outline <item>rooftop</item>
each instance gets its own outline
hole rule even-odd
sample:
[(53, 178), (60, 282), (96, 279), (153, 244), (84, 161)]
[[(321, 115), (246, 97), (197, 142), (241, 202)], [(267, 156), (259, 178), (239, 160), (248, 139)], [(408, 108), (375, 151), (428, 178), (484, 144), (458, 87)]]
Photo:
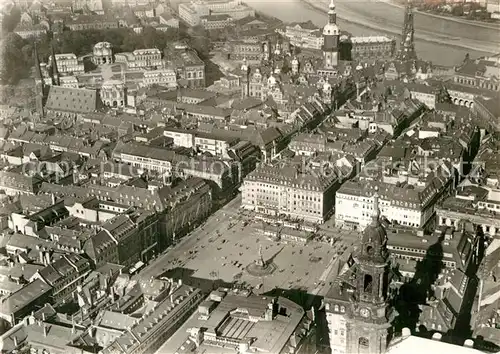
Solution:
[(37, 279), (23, 287), (23, 288), (12, 294), (6, 298), (2, 299), (0, 306), (0, 313), (5, 316), (9, 316), (21, 310), (30, 305), (40, 297), (46, 294), (53, 289), (48, 285), (41, 280)]
[[(185, 324), (175, 333), (173, 337), (160, 348), (160, 352), (177, 352), (190, 335), (185, 331), (189, 328), (206, 328), (208, 332), (215, 332), (218, 336), (237, 340), (243, 340), (247, 338), (255, 338), (254, 342), (250, 344), (250, 348), (261, 353), (280, 353), (285, 347), (290, 338), (297, 328), (305, 313), (301, 307), (290, 300), (280, 297), (275, 300), (278, 306), (286, 313), (285, 315), (277, 314), (270, 322), (263, 319), (268, 304), (274, 301), (272, 297), (252, 295), (248, 296), (227, 294), (212, 312), (206, 320), (201, 320), (198, 313), (193, 314)], [(201, 343), (201, 349), (210, 353), (227, 353), (227, 350), (213, 346), (208, 343)], [(250, 320), (251, 316), (255, 320)]]

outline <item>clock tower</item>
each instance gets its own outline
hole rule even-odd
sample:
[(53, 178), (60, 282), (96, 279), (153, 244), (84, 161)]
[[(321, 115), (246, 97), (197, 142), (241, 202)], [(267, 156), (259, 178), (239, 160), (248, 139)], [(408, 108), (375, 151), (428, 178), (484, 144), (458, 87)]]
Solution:
[(346, 317), (346, 353), (363, 353), (378, 354), (386, 351), (390, 327), (388, 298), (388, 289), (389, 281), (388, 276), (389, 268), (386, 231), (380, 222), (380, 216), (377, 189), (373, 197), (373, 212), (371, 224), (363, 231), (360, 241), (354, 251), (353, 256), (356, 266), (353, 295), (350, 300), (350, 308)]
[(324, 69), (331, 70), (335, 69), (338, 65), (339, 39), (339, 29), (336, 23), (336, 14), (335, 5), (332, 0), (329, 6), (328, 17), (328, 22), (323, 29), (323, 33), (324, 43), (322, 48), (323, 52)]

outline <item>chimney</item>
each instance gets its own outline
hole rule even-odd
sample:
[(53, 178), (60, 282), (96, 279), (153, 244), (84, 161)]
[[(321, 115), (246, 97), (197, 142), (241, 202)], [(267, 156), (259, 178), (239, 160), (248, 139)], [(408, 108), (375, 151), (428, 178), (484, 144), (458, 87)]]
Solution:
[(18, 340), (16, 335), (13, 336), (14, 347), (16, 348), (18, 345)]
[(179, 279), (178, 281), (178, 285), (179, 287), (182, 286), (182, 279)]
[(42, 250), (40, 250), (39, 253), (39, 260), (41, 264), (45, 265), (45, 259), (44, 254)]
[(88, 331), (88, 335), (91, 337), (93, 337), (93, 326), (89, 326)]
[(50, 251), (47, 251), (45, 254), (46, 261), (46, 265), (50, 265), (52, 262), (51, 254)]
[(42, 312), (42, 321), (45, 322), (46, 318), (45, 312)]
[(174, 297), (172, 293), (170, 296), (170, 301), (173, 305), (174, 301)]
[(48, 327), (44, 322), (43, 325), (43, 329), (44, 337), (47, 337), (48, 333)]
[(54, 193), (51, 193), (51, 203), (53, 206), (56, 202), (56, 198)]

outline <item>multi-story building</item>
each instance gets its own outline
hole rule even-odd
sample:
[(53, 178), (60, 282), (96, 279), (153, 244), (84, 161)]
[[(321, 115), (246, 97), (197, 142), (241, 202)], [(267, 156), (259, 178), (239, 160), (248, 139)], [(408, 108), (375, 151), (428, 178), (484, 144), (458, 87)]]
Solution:
[(195, 148), (200, 151), (209, 153), (213, 156), (229, 159), (230, 158), (229, 153), (231, 147), (235, 145), (239, 140), (239, 139), (231, 137), (218, 136), (215, 134), (197, 132), (194, 139)]
[(156, 48), (149, 49), (141, 49), (135, 50), (131, 53), (126, 52), (120, 53), (115, 54), (115, 61), (118, 62), (125, 63), (128, 69), (132, 70), (149, 69), (157, 69), (163, 67), (163, 63), (160, 50)]
[(237, 170), (234, 169), (230, 161), (225, 161), (220, 159), (208, 157), (192, 157), (176, 164), (176, 175), (184, 178), (187, 177), (197, 177), (209, 182), (212, 187), (214, 197), (223, 198), (227, 196), (227, 193), (232, 193), (233, 189), (239, 181), (237, 179), (239, 175)]
[(194, 149), (194, 133), (190, 131), (173, 128), (168, 127), (164, 129), (164, 136), (172, 138), (175, 146), (183, 147), (192, 149), (193, 147)]
[(435, 109), (438, 98), (437, 95), (437, 91), (434, 87), (423, 84), (411, 83), (406, 86), (406, 90), (407, 89), (411, 98), (419, 101), (425, 104), (427, 108), (431, 109)]
[(100, 351), (104, 354), (112, 354), (118, 351), (122, 353), (131, 354), (138, 354), (153, 353), (157, 351), (164, 342), (176, 332), (197, 308), (204, 297), (200, 289), (193, 288), (180, 283), (180, 285), (172, 284), (171, 296), (167, 296), (139, 319), (132, 322), (134, 324), (130, 328), (121, 330), (119, 335), (107, 346)]
[(315, 135), (303, 133), (304, 134), (299, 134), (293, 137), (289, 145), (290, 150), (292, 150), (296, 154), (300, 156), (311, 156), (318, 152), (322, 152), (326, 151), (327, 139), (324, 135), (319, 134), (315, 134)]
[(495, 235), (500, 234), (500, 217), (498, 216), (500, 212), (500, 200), (497, 189), (484, 188), (477, 186), (467, 186), (458, 191), (455, 197), (447, 198), (441, 205), (436, 207), (437, 220), (439, 225), (453, 226), (458, 228), (462, 220), (468, 220), (476, 226), (481, 227), (485, 235), (494, 237)]
[(188, 48), (187, 46), (180, 45), (171, 49), (165, 49), (165, 60), (169, 67), (173, 67), (179, 78), (185, 80), (185, 86), (191, 88), (201, 88), (205, 87), (205, 63), (199, 57), (195, 51)]
[[(126, 266), (132, 266), (138, 262), (146, 262), (159, 252), (159, 220), (156, 214), (140, 209), (135, 210), (125, 209), (124, 213), (115, 215), (104, 222), (99, 228), (100, 230), (86, 241), (84, 247), (85, 252), (92, 262), (94, 267), (99, 267), (107, 263), (113, 263)], [(123, 211), (123, 205), (113, 205), (114, 209), (121, 207)]]
[(96, 90), (80, 88), (73, 88), (57, 86), (51, 86), (50, 89), (45, 107), (47, 114), (62, 115), (60, 116), (75, 117), (83, 115), (81, 114), (91, 113), (102, 107)]
[(220, 14), (216, 15), (200, 16), (200, 23), (204, 28), (208, 30), (217, 29), (223, 29), (229, 27), (233, 27), (234, 25), (234, 21), (232, 17), (226, 14)]
[(109, 64), (113, 63), (113, 47), (111, 43), (107, 42), (100, 42), (93, 46), (93, 53), (92, 60), (95, 65)]
[(160, 217), (160, 232), (162, 237), (160, 239), (160, 249), (163, 249), (170, 245), (172, 241), (178, 239), (192, 230), (210, 215), (213, 211), (213, 201), (212, 190), (209, 184), (200, 178), (189, 178), (171, 189), (166, 193), (167, 199), (171, 206), (166, 214)]
[(34, 38), (38, 38), (46, 34), (47, 32), (47, 27), (44, 26), (40, 24), (30, 24), (22, 23), (15, 27), (14, 32), (24, 39)]
[(228, 54), (230, 59), (240, 61), (240, 60), (255, 61), (259, 61), (263, 58), (264, 52), (264, 47), (261, 42), (255, 41), (231, 41), (229, 44), (230, 50)]
[(422, 185), (415, 184), (410, 187), (404, 183), (400, 184), (386, 182), (364, 181), (346, 181), (336, 193), (335, 222), (338, 227), (344, 227), (363, 230), (369, 223), (371, 219), (372, 204), (374, 191), (378, 188), (380, 197), (380, 207), (381, 215), (394, 224), (419, 229), (423, 229), (435, 214), (435, 205), (446, 196), (452, 187), (453, 178), (436, 176), (429, 182)]
[(452, 270), (457, 269), (463, 273), (467, 273), (471, 266), (477, 250), (477, 239), (475, 234), (456, 228), (447, 228), (442, 234), (438, 233), (430, 236), (418, 236), (411, 233), (401, 232), (389, 233), (387, 241), (387, 247), (390, 252), (390, 256), (396, 264), (400, 264), (402, 270), (406, 279), (411, 279), (415, 273), (415, 265), (424, 259), (430, 250), (439, 241), (439, 237), (443, 239), (442, 248), (442, 254), (436, 254), (435, 257), (442, 257), (441, 261), (443, 266), (443, 272), (445, 269)]
[(24, 175), (12, 172), (4, 171), (0, 171), (0, 189), (7, 195), (13, 196), (23, 194), (35, 194), (38, 192), (41, 185), (43, 181), (39, 176), (33, 176), (29, 177)]
[(472, 107), (473, 111), (486, 127), (490, 130), (500, 132), (500, 109), (498, 103), (498, 98), (485, 99), (484, 97), (475, 97)]
[[(52, 293), (52, 287), (41, 280), (37, 279), (29, 283), (17, 291), (2, 299), (3, 300), (0, 304), (0, 318), (2, 322), (4, 321), (9, 326), (13, 326), (21, 321), (32, 312), (33, 308), (38, 306), (42, 306), (46, 303), (50, 302), (50, 297)], [(6, 326), (2, 323), (3, 329)]]
[(161, 69), (159, 70), (148, 70), (144, 72), (144, 77), (142, 81), (142, 86), (147, 86), (156, 85), (165, 86), (169, 88), (177, 88), (177, 75), (173, 69)]
[(84, 278), (90, 273), (90, 262), (85, 258), (76, 254), (70, 254), (68, 255), (64, 255), (59, 259), (47, 264), (46, 267), (34, 274), (30, 281), (38, 279), (42, 281), (53, 288), (52, 294), (51, 295), (54, 302), (61, 304), (67, 300), (70, 300), (78, 285), (82, 285)]
[(159, 18), (159, 25), (161, 26), (156, 27), (157, 29), (161, 28), (161, 30), (167, 30), (170, 28), (178, 29), (179, 27), (179, 19), (168, 13), (164, 13), (160, 15), (159, 14), (158, 20)]
[(200, 89), (180, 89), (177, 93), (177, 102), (189, 104), (198, 104), (203, 102), (207, 100), (215, 98), (217, 94), (206, 90)]
[(310, 21), (299, 23), (294, 23), (287, 25), (283, 34), (290, 42), (294, 46), (309, 49), (321, 50), (324, 43), (324, 39), (320, 29), (316, 26)]
[(80, 15), (75, 18), (71, 18), (64, 23), (66, 27), (73, 31), (78, 31), (92, 29), (99, 30), (117, 28), (119, 27), (118, 23), (118, 19), (110, 17), (103, 15)]
[(387, 60), (392, 58), (395, 54), (396, 40), (385, 36), (368, 36), (366, 37), (351, 37), (350, 41), (352, 45), (351, 52), (351, 59), (357, 61), (364, 61)]
[(469, 60), (465, 61), (463, 65), (455, 70), (454, 82), (461, 85), (500, 92), (500, 63), (496, 60), (489, 60), (489, 58), (483, 58), (485, 59)]
[(315, 223), (322, 223), (329, 215), (334, 205), (335, 193), (339, 184), (335, 173), (305, 168), (301, 171), (300, 166), (268, 165), (261, 165), (245, 177), (242, 187), (242, 207), (259, 213), (276, 216), (286, 216), (293, 219), (301, 219)]
[(171, 176), (172, 170), (172, 162), (175, 160), (176, 156), (175, 152), (155, 147), (131, 143), (127, 143), (119, 142), (113, 151), (112, 155), (115, 160), (132, 165), (133, 166), (142, 169), (146, 171), (155, 172), (161, 175)]
[(184, 21), (191, 26), (199, 25), (203, 16), (218, 15), (227, 15), (235, 20), (242, 19), (248, 16), (255, 16), (255, 11), (250, 7), (244, 4), (239, 0), (233, 0), (211, 1), (209, 2), (201, 0), (197, 0), (190, 3), (184, 3), (179, 5), (179, 17)]
[(124, 84), (121, 80), (108, 80), (102, 84), (101, 88), (99, 91), (100, 97), (103, 104), (109, 107), (114, 107), (114, 108), (127, 106), (127, 92), (126, 88)]
[[(193, 351), (196, 346), (201, 351), (207, 353), (219, 352), (221, 347), (227, 353), (256, 352), (266, 354), (271, 354), (295, 351), (301, 346), (301, 340), (296, 337), (298, 333), (302, 334), (301, 338), (308, 335), (307, 325), (308, 321), (302, 308), (297, 304), (290, 300), (280, 297), (259, 296), (254, 294), (249, 295), (245, 292), (228, 294), (220, 290), (213, 291), (207, 299), (199, 305), (197, 314), (188, 320), (159, 351), (163, 353), (180, 353), (184, 350)], [(247, 337), (252, 333), (259, 333), (260, 335), (251, 340)], [(234, 330), (239, 323), (241, 330)]]
[(72, 6), (73, 10), (84, 10), (93, 12), (99, 15), (104, 15), (103, 2), (102, 0), (73, 0), (73, 2)]

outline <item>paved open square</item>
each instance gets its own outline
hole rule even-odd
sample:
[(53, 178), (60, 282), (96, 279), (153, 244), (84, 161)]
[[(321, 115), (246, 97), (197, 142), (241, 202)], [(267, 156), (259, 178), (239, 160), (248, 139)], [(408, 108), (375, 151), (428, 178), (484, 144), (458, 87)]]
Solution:
[[(356, 234), (332, 230), (322, 231), (328, 235), (337, 237), (338, 241), (332, 244), (313, 240), (306, 244), (272, 240), (260, 230), (262, 223), (248, 214), (244, 215), (239, 209), (241, 201), (239, 196), (209, 218), (206, 223), (187, 236), (165, 254), (161, 256), (140, 274), (144, 276), (158, 276), (162, 275), (175, 278), (190, 277), (195, 279), (220, 280), (229, 283), (237, 282), (251, 285), (257, 293), (270, 291), (274, 289), (299, 289), (315, 295), (323, 295), (328, 291), (330, 282), (338, 272), (339, 263), (338, 259), (356, 239)], [(264, 276), (255, 276), (248, 273), (247, 267), (260, 259), (259, 248), (261, 249), (262, 259), (276, 268), (273, 272)]]

